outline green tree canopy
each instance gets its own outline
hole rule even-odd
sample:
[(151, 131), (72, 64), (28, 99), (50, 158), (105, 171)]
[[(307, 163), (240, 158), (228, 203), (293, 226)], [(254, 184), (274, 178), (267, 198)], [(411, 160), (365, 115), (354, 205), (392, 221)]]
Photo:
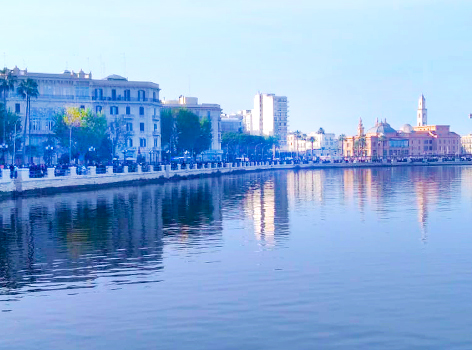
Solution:
[(211, 121), (207, 118), (200, 119), (197, 115), (186, 109), (175, 109), (177, 110), (164, 109), (161, 113), (161, 134), (162, 148), (171, 150), (173, 154), (182, 154), (186, 151), (200, 153), (210, 148), (212, 139), (212, 134)]
[[(6, 110), (3, 104), (0, 104), (0, 137), (1, 143), (5, 142), (10, 148), (12, 148), (14, 139), (18, 139), (17, 138), (21, 131), (21, 121), (20, 116), (16, 114)], [(16, 130), (17, 136), (15, 133), (15, 127), (16, 125)]]
[[(90, 147), (93, 147), (97, 150), (101, 149), (105, 144), (109, 149), (111, 145), (106, 145), (103, 140), (108, 139), (108, 129), (106, 117), (102, 114), (94, 114), (88, 108), (87, 110), (77, 114), (73, 121), (69, 123), (66, 115), (66, 111), (56, 114), (54, 118), (54, 128), (53, 130), (56, 138), (61, 146), (68, 148), (69, 146), (70, 126), (72, 129), (72, 153), (76, 157), (79, 155), (85, 155)], [(68, 110), (69, 114), (72, 110)]]

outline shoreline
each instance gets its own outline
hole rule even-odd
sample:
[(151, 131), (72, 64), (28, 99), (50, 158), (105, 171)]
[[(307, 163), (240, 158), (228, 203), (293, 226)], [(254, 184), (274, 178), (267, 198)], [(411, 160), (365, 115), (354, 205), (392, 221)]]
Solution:
[(0, 179), (0, 199), (12, 197), (27, 197), (35, 195), (45, 195), (63, 192), (96, 190), (98, 188), (106, 188), (122, 186), (132, 186), (145, 184), (160, 183), (168, 181), (177, 181), (195, 178), (260, 171), (274, 170), (323, 169), (346, 168), (375, 168), (398, 167), (451, 166), (461, 166), (472, 165), (472, 161), (456, 161), (446, 162), (402, 162), (380, 163), (363, 162), (355, 163), (316, 163), (310, 162), (306, 164), (270, 164), (270, 162), (249, 162), (245, 164), (229, 163), (219, 166), (196, 169), (181, 169), (171, 170), (170, 164), (161, 166), (159, 171), (143, 171), (139, 165), (136, 172), (129, 172), (126, 166), (123, 173), (113, 173), (113, 167), (108, 166), (105, 174), (96, 174), (96, 167), (89, 167), (89, 175), (76, 175), (76, 167), (70, 167), (70, 174), (65, 176), (54, 176), (54, 168), (48, 168), (47, 176), (42, 178), (29, 178), (29, 168), (18, 169), (18, 178), (10, 178), (10, 173), (8, 169), (3, 169)]

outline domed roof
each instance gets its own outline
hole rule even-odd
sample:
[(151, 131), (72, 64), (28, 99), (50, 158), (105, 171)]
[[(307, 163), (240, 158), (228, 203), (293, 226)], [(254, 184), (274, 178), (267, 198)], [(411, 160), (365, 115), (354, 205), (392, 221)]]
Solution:
[(379, 122), (373, 127), (368, 130), (366, 134), (388, 134), (397, 133), (397, 131), (390, 126), (387, 122)]
[(409, 124), (405, 124), (401, 127), (400, 131), (402, 131), (404, 133), (412, 133), (414, 132), (413, 127)]
[(111, 80), (123, 81), (127, 81), (127, 78), (114, 74), (108, 76), (104, 79), (106, 80), (113, 81)]

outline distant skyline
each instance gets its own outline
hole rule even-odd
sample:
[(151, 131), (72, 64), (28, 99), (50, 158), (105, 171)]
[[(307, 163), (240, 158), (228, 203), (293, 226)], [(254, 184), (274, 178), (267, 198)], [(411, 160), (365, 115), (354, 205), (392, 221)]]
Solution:
[(112, 74), (124, 75), (131, 80), (146, 80), (158, 83), (162, 89), (161, 98), (174, 99), (181, 95), (198, 97), (200, 102), (220, 104), (225, 114), (252, 107), (254, 95), (259, 91), (289, 97), (289, 130), (315, 131), (322, 127), (328, 132), (355, 134), (360, 116), (366, 129), (374, 125), (376, 119), (385, 119), (396, 129), (407, 123), (415, 125), (418, 99), (424, 93), (429, 124), (450, 124), (452, 130), (462, 135), (472, 133), (472, 120), (467, 117), (472, 111), (472, 19), (472, 1), (403, 0), (367, 1), (334, 0), (330, 1), (207, 0), (199, 1), (176, 0), (170, 1), (82, 1), (79, 6), (66, 5), (63, 1), (39, 1), (25, 0), (20, 4), (9, 2), (2, 4), (0, 64), (36, 72), (61, 72), (65, 69), (91, 71), (95, 79)]

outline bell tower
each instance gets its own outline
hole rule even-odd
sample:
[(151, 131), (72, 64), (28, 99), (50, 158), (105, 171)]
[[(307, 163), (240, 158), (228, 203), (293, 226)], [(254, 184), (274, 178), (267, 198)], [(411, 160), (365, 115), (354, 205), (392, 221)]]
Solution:
[(363, 136), (364, 134), (364, 129), (363, 125), (362, 118), (360, 118), (358, 128), (358, 136)]
[(427, 125), (427, 110), (425, 106), (425, 99), (423, 93), (419, 99), (417, 114), (417, 126), (423, 126)]

